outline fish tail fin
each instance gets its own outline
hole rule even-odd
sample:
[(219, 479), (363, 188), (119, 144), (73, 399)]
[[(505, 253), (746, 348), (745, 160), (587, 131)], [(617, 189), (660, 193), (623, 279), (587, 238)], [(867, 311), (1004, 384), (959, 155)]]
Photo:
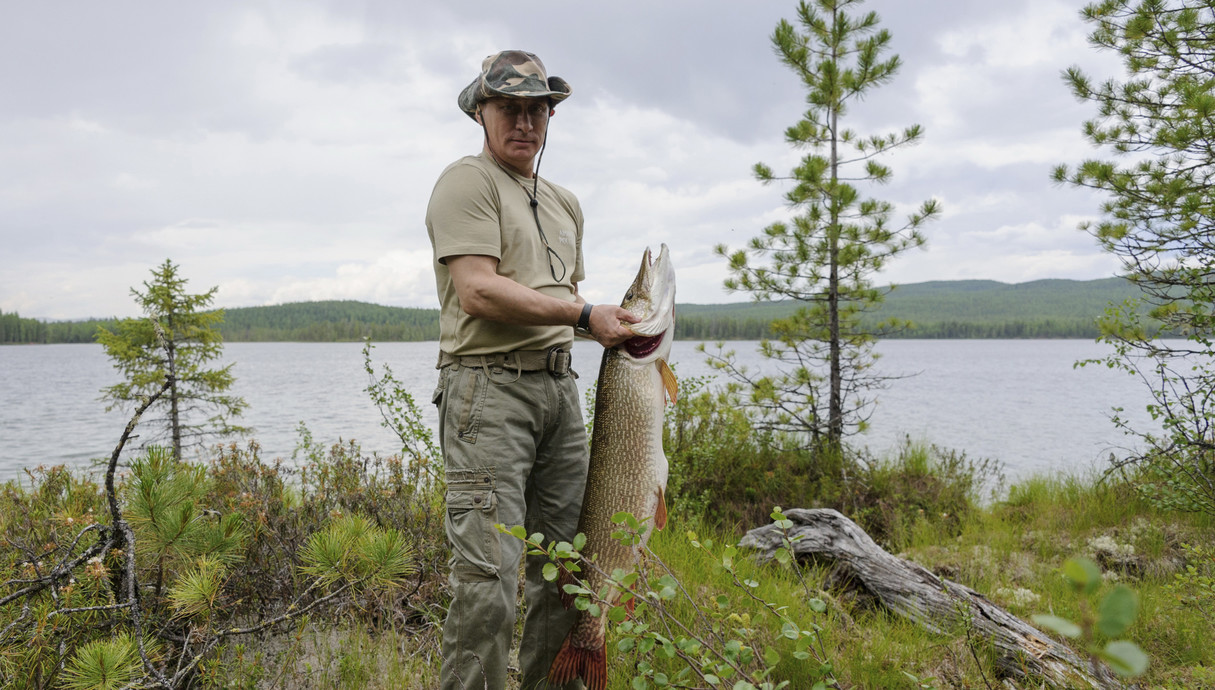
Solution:
[(549, 684), (560, 685), (568, 683), (579, 677), (585, 682), (588, 690), (605, 690), (607, 682), (606, 653), (605, 644), (593, 649), (577, 647), (571, 644), (571, 637), (567, 637), (553, 662), (548, 675)]

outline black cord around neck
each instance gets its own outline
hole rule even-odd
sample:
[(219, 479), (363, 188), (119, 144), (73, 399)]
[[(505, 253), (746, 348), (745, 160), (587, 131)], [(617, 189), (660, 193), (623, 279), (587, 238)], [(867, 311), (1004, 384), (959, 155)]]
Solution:
[[(563, 280), (568, 270), (567, 266), (562, 258), (550, 245), (544, 232), (539, 218), (538, 183), (540, 178), (538, 173), (546, 146), (548, 130), (546, 126), (542, 143), (533, 172), (533, 189), (528, 191), (525, 184), (519, 182), (520, 186), (528, 197), (534, 220), (541, 240), (545, 247), (550, 262), (550, 273), (556, 282)], [(499, 160), (490, 143), (487, 128), (482, 118), (480, 122), (485, 139), (485, 147), (489, 152), (491, 158), (499, 168), (510, 177), (518, 182), (518, 177), (513, 173)], [(554, 257), (561, 266), (561, 277), (558, 277), (552, 262)]]

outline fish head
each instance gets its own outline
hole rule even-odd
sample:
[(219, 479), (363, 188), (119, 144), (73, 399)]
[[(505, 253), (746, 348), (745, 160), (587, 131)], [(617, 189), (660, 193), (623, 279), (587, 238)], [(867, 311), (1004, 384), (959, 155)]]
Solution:
[(652, 259), (650, 248), (646, 248), (638, 273), (621, 303), (622, 307), (639, 317), (640, 321), (633, 324), (624, 324), (637, 335), (617, 347), (631, 359), (640, 363), (648, 363), (660, 358), (665, 359), (669, 353), (674, 333), (675, 283), (674, 271), (667, 246), (663, 244), (657, 257)]

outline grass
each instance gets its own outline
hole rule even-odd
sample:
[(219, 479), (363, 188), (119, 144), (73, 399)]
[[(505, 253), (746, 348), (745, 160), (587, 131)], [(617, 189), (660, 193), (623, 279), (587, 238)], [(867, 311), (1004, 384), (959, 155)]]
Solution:
[[(1050, 613), (1079, 621), (1085, 614), (1079, 599), (1060, 571), (1065, 559), (1082, 554), (1102, 562), (1107, 578), (1102, 591), (1122, 582), (1140, 595), (1140, 615), (1125, 637), (1140, 645), (1151, 657), (1151, 668), (1140, 681), (1143, 688), (1215, 688), (1215, 624), (1196, 609), (1182, 605), (1168, 588), (1181, 565), (1178, 545), (1183, 541), (1210, 541), (1215, 526), (1203, 516), (1158, 512), (1139, 500), (1128, 485), (1067, 476), (1036, 477), (1011, 485), (1006, 499), (970, 511), (961, 522), (927, 515), (912, 522), (902, 555), (946, 577), (975, 589), (1024, 620), (1036, 613)], [(809, 594), (785, 566), (739, 559), (737, 577), (760, 582), (753, 594), (783, 610), (805, 627), (819, 626), (823, 649), (844, 688), (916, 688), (908, 673), (935, 688), (1001, 687), (991, 650), (964, 630), (934, 636), (917, 625), (848, 597), (830, 598), (827, 612), (817, 615), (806, 607)], [(774, 646), (783, 654), (772, 678), (791, 681), (791, 688), (810, 687), (818, 661), (795, 661), (779, 637), (774, 615), (733, 586), (731, 575), (690, 542), (688, 531), (718, 547), (738, 541), (739, 533), (707, 526), (694, 517), (674, 515), (666, 530), (656, 534), (649, 544), (657, 557), (648, 567), (668, 566), (702, 609), (722, 594), (730, 597), (728, 623), (756, 630), (757, 646)], [(266, 687), (374, 687), (431, 688), (437, 667), (437, 638), (370, 633), (356, 626), (313, 636), (307, 683)], [(613, 652), (609, 688), (629, 688), (639, 656)], [(670, 613), (685, 622), (694, 619), (697, 611), (687, 602), (672, 604)], [(680, 665), (651, 653), (645, 659), (673, 674)], [(806, 571), (813, 588), (826, 577), (826, 567)]]
[[(979, 592), (1024, 620), (1042, 612), (1080, 621), (1089, 613), (1060, 571), (1065, 559), (1086, 555), (1106, 571), (1102, 592), (1121, 583), (1139, 593), (1140, 616), (1124, 636), (1148, 653), (1152, 664), (1140, 683), (1143, 688), (1215, 688), (1215, 624), (1206, 613), (1215, 603), (1190, 580), (1177, 580), (1192, 556), (1181, 544), (1211, 544), (1215, 526), (1209, 516), (1160, 511), (1140, 498), (1132, 481), (1094, 476), (1035, 476), (1015, 482), (997, 500), (978, 500), (987, 487), (983, 465), (944, 450), (912, 444), (893, 458), (869, 461), (852, 489), (834, 494), (844, 513), (864, 524), (886, 549)], [(422, 690), (437, 687), (439, 629), (445, 604), (436, 507), (406, 501), (391, 466), (360, 461), (357, 448), (315, 453), (296, 490), (283, 483), (275, 468), (231, 449), (220, 452), (211, 468), (212, 504), (239, 511), (246, 502), (269, 530), (254, 541), (249, 558), (259, 579), (232, 590), (244, 597), (270, 590), (282, 545), (299, 542), (335, 511), (353, 510), (395, 521), (413, 510), (431, 521), (417, 539), (429, 539), (426, 576), (403, 600), (353, 601), (279, 632), (230, 644), (205, 666), (196, 687), (265, 688), (397, 688)], [(721, 565), (722, 550), (762, 519), (741, 526), (686, 509), (673, 512), (666, 530), (653, 536), (648, 567), (657, 575), (669, 568), (689, 597), (669, 600), (666, 611), (712, 645), (741, 638), (761, 653), (770, 646), (782, 656), (771, 678), (790, 681), (792, 688), (810, 687), (827, 662), (844, 688), (1002, 688), (991, 649), (963, 628), (936, 635), (849, 594), (821, 592), (828, 566), (805, 566), (805, 585), (785, 566), (737, 556), (733, 574)], [(0, 488), (0, 524), (11, 543), (63, 542), (77, 531), (67, 516), (83, 519), (102, 510), (97, 486), (51, 469), (27, 490), (11, 484)], [(609, 688), (629, 688), (642, 661), (673, 677), (682, 663), (655, 655), (613, 649)], [(817, 630), (820, 638), (810, 659), (796, 659), (775, 612), (780, 610), (803, 630)], [(721, 514), (759, 513), (760, 507), (722, 506)], [(657, 625), (661, 619), (641, 606), (635, 619)], [(826, 611), (816, 614), (807, 603), (814, 597), (826, 601)], [(1196, 563), (1208, 577), (1215, 576), (1215, 562)], [(718, 504), (727, 493), (706, 483)], [(780, 495), (787, 507), (800, 507), (794, 496)], [(752, 588), (736, 586), (734, 579), (758, 583)], [(623, 639), (617, 630), (608, 644)]]
[(369, 690), (419, 690), (438, 687), (438, 669), (437, 642), (430, 635), (390, 630), (373, 632), (367, 626), (308, 621), (288, 633), (268, 637), (256, 642), (231, 646), (207, 667), (204, 674), (206, 687), (239, 688), (280, 688), (284, 690), (297, 690), (307, 688), (365, 688)]
[[(1119, 581), (1139, 592), (1141, 616), (1126, 636), (1149, 653), (1153, 661), (1143, 687), (1195, 688), (1213, 681), (1215, 624), (1193, 608), (1181, 605), (1169, 588), (1181, 566), (1179, 546), (1184, 541), (1208, 543), (1215, 529), (1203, 516), (1160, 512), (1140, 500), (1130, 484), (1090, 477), (1036, 476), (1011, 485), (1005, 499), (947, 514), (917, 510), (897, 523), (904, 526), (896, 538), (905, 544), (900, 555), (982, 593), (1025, 620), (1036, 613), (1050, 613), (1078, 621), (1086, 615), (1075, 592), (1061, 574), (1061, 565), (1070, 557), (1083, 555), (1096, 559), (1106, 569), (1105, 591)], [(753, 594), (786, 612), (802, 626), (820, 628), (825, 659), (832, 663), (844, 687), (877, 688), (914, 687), (908, 672), (933, 688), (981, 688), (996, 682), (997, 672), (990, 648), (960, 630), (944, 637), (845, 596), (834, 600), (825, 614), (813, 614), (805, 604), (812, 595), (783, 566), (740, 559), (736, 576), (760, 582)], [(736, 542), (741, 532), (707, 526), (694, 517), (675, 515), (665, 531), (654, 536), (650, 547), (701, 607), (722, 595), (730, 596), (729, 622), (757, 630), (756, 647), (774, 646), (784, 658), (772, 677), (791, 682), (791, 687), (810, 687), (818, 661), (794, 661), (778, 636), (774, 615), (734, 587), (731, 575), (690, 542), (688, 531), (719, 546)], [(918, 458), (908, 467), (893, 462), (878, 466), (877, 474), (898, 487), (921, 486), (938, 469)], [(609, 688), (629, 688), (639, 656), (615, 655)], [(686, 621), (695, 619), (695, 608), (686, 601), (671, 608), (672, 615)], [(826, 567), (810, 568), (806, 578), (815, 586), (826, 578)], [(391, 655), (373, 645), (366, 652), (372, 660)], [(674, 674), (679, 663), (655, 664)], [(400, 644), (390, 638), (379, 644)]]

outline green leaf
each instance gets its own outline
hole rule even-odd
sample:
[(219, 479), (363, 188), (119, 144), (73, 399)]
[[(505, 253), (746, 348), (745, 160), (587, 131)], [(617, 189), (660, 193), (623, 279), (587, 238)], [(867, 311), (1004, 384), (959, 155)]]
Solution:
[(1102, 601), (1098, 610), (1097, 628), (1103, 634), (1109, 637), (1116, 637), (1122, 634), (1136, 618), (1138, 611), (1138, 600), (1136, 594), (1126, 586), (1118, 585)]
[(779, 662), (781, 657), (778, 651), (771, 647), (766, 647), (763, 656), (765, 663), (769, 666), (776, 666)]
[(1070, 620), (1051, 615), (1042, 614), (1038, 614), (1031, 617), (1033, 621), (1041, 626), (1066, 637), (1074, 639), (1079, 638), (1082, 634), (1082, 629)]
[(1149, 666), (1149, 658), (1137, 645), (1128, 641), (1115, 641), (1108, 644), (1099, 654), (1111, 667), (1118, 674), (1127, 677), (1133, 677), (1143, 674)]
[(1066, 561), (1063, 569), (1065, 574), (1077, 588), (1087, 593), (1093, 593), (1101, 583), (1101, 571), (1098, 565), (1088, 558), (1074, 558)]
[(542, 575), (546, 581), (553, 582), (559, 577), (559, 569), (554, 563), (545, 563), (542, 570)]
[(589, 595), (593, 593), (591, 591), (577, 584), (565, 584), (562, 588), (566, 594), (577, 596), (582, 595)]
[(818, 598), (813, 598), (809, 600), (808, 604), (812, 611), (819, 613), (824, 613), (827, 609), (827, 604), (822, 600)]

